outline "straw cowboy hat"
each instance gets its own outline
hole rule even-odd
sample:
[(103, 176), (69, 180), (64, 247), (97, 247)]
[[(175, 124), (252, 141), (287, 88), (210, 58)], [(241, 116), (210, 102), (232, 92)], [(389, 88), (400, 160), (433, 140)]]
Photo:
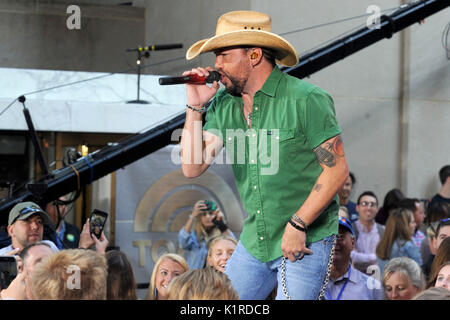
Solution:
[(298, 64), (299, 57), (294, 47), (285, 39), (271, 32), (271, 19), (269, 15), (263, 13), (252, 11), (232, 11), (221, 16), (217, 22), (216, 35), (210, 38), (201, 40), (193, 44), (188, 50), (186, 54), (186, 59), (190, 60), (202, 53), (213, 51), (217, 49), (242, 45), (260, 47), (266, 48), (274, 50), (277, 63), (287, 66), (293, 66)]

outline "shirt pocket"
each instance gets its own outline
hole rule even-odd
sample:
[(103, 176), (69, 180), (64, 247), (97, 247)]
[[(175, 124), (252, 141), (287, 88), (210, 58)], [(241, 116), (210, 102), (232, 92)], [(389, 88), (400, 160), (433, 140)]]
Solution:
[[(295, 130), (293, 129), (277, 129), (278, 133), (278, 140), (276, 136), (276, 138), (280, 143), (287, 142), (293, 142), (293, 141), (295, 137)], [(276, 132), (274, 129), (274, 133), (276, 134)]]
[[(296, 136), (294, 129), (273, 129), (267, 130), (266, 137), (266, 141), (262, 140), (260, 142), (260, 154), (263, 165), (268, 164), (271, 166), (275, 165), (277, 167), (281, 164), (289, 163), (290, 159), (292, 159), (291, 154), (295, 152)], [(267, 154), (267, 158), (263, 157)]]

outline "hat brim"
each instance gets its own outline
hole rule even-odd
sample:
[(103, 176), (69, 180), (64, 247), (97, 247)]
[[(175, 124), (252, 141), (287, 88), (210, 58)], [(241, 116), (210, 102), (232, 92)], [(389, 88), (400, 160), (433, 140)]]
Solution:
[(297, 65), (299, 61), (298, 55), (294, 47), (285, 39), (273, 33), (260, 30), (237, 30), (198, 41), (189, 48), (186, 54), (186, 59), (190, 60), (202, 53), (208, 52), (223, 48), (242, 45), (268, 48), (274, 50), (276, 55), (275, 57), (278, 63), (288, 67)]
[(339, 226), (343, 227), (344, 228), (348, 231), (353, 235), (354, 235), (354, 232), (352, 227), (348, 225), (341, 222), (339, 222)]

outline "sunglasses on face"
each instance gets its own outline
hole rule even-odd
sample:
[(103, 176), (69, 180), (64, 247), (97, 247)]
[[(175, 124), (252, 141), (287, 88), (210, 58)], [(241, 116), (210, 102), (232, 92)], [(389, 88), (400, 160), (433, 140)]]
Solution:
[(29, 206), (27, 207), (26, 207), (20, 210), (20, 216), (31, 212), (41, 212), (41, 210), (37, 207), (33, 206)]
[(369, 208), (375, 207), (377, 206), (376, 202), (373, 202), (364, 201), (360, 202), (360, 205), (364, 207), (371, 207)]
[(38, 207), (34, 206), (29, 206), (24, 208), (19, 211), (19, 215), (14, 219), (13, 224), (16, 221), (22, 216), (29, 213), (38, 213), (42, 212)]
[(450, 220), (450, 218), (447, 218), (440, 220), (436, 229), (436, 230), (445, 223), (449, 222)]

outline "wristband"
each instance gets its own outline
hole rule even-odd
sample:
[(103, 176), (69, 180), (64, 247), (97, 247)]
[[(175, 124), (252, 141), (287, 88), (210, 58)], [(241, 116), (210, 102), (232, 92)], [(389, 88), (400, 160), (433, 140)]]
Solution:
[(291, 219), (287, 221), (292, 225), (292, 226), (298, 230), (303, 232), (306, 233), (306, 229), (299, 226), (294, 222)]
[(191, 106), (187, 104), (186, 105), (187, 108), (200, 113), (204, 113), (202, 112), (205, 111), (205, 107), (203, 106), (202, 108), (198, 109)]
[(308, 226), (299, 216), (294, 213), (291, 218), (292, 219), (297, 222), (300, 223), (306, 230), (308, 227)]
[(214, 217), (213, 222), (219, 229), (222, 233), (228, 229), (228, 227), (224, 222), (222, 219), (217, 219), (217, 217)]

